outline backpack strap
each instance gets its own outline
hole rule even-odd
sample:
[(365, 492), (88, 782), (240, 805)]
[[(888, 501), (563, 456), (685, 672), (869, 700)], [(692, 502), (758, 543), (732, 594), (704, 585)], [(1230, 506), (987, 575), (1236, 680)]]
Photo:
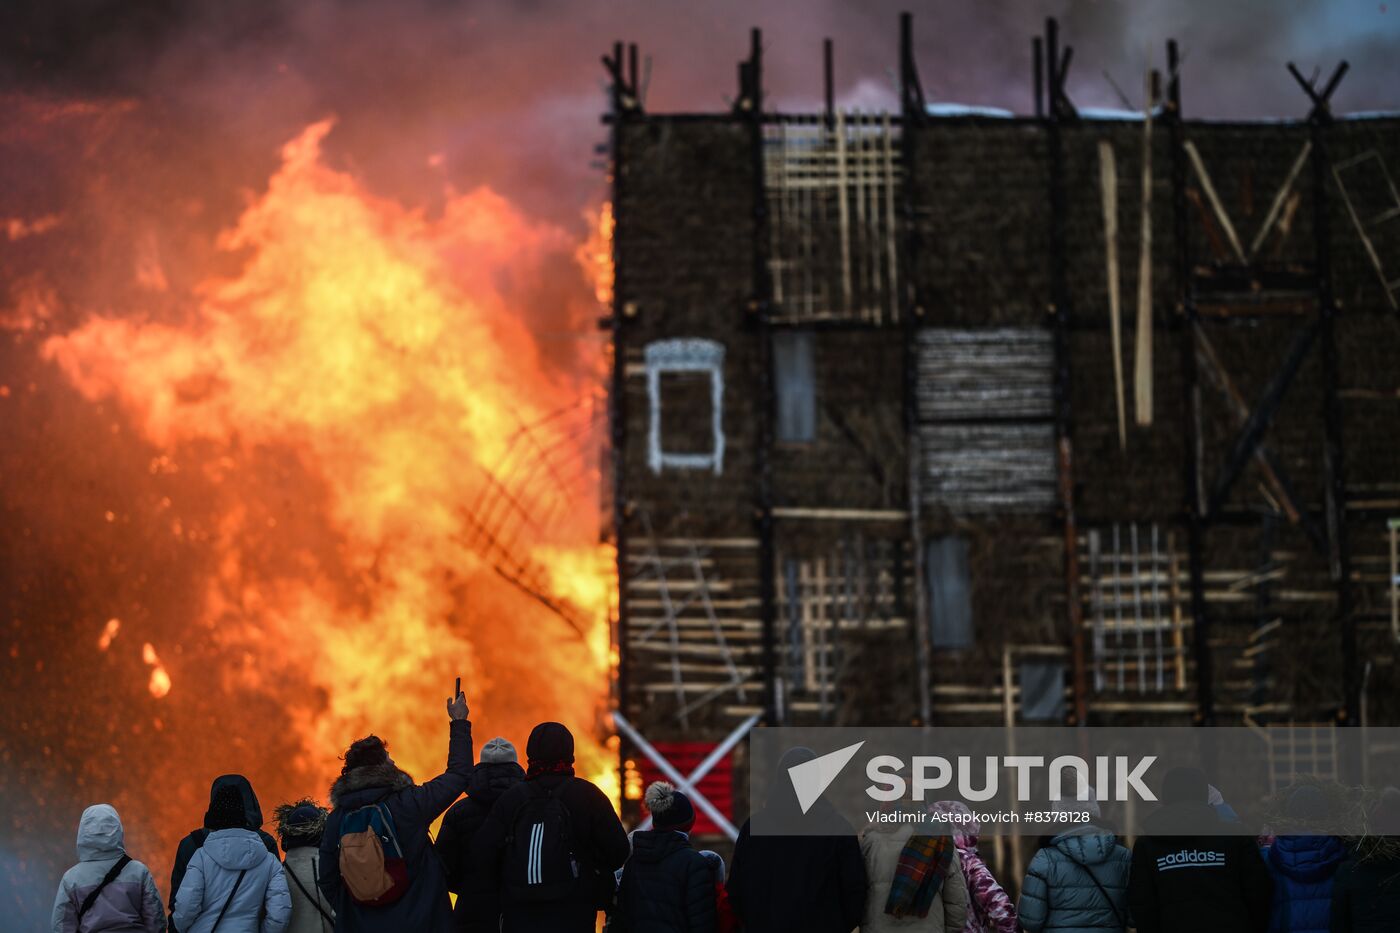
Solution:
[(1102, 884), (1088, 867), (1062, 848), (1055, 846), (1066, 858), (1070, 862), (1079, 868), (1093, 882), (1118, 923), (1121, 929), (1126, 930), (1129, 926), (1126, 920), (1119, 911), (1115, 903)]
[(239, 874), (234, 886), (219, 913), (214, 924), (210, 929), (210, 933), (215, 933), (228, 910), (248, 870), (244, 868)]
[(103, 890), (117, 878), (125, 867), (132, 861), (129, 855), (123, 853), (106, 874), (97, 887), (89, 893), (79, 908), (75, 924), (75, 929), (80, 928), (84, 916), (94, 905)]
[[(311, 901), (326, 922), (333, 925), (334, 921), (321, 904), (319, 896), (314, 897), (310, 894), (293, 869), (284, 862), (284, 868), (302, 894)], [(318, 867), (313, 857), (313, 875), (318, 874)]]

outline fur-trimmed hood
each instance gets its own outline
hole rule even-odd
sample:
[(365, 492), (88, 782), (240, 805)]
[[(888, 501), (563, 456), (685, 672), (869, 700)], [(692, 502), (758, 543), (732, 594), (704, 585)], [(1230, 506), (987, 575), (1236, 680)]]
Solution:
[(392, 791), (397, 791), (413, 786), (414, 782), (411, 776), (390, 763), (356, 768), (342, 774), (331, 787), (329, 796), (333, 807), (340, 807), (348, 796), (356, 792), (371, 789), (382, 789)]

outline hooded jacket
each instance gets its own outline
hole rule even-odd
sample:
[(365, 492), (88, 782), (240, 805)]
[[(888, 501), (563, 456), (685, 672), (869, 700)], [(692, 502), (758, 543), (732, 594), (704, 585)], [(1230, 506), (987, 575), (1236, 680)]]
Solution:
[(81, 816), (77, 836), (78, 863), (67, 871), (60, 882), (52, 913), (52, 933), (130, 933), (159, 933), (165, 926), (164, 910), (152, 876), (144, 864), (131, 860), (110, 884), (105, 887), (84, 916), (80, 928), (77, 918), (80, 907), (124, 853), (124, 830), (116, 810), (105, 803), (87, 807)]
[[(326, 822), (319, 853), (319, 888), (334, 907), (337, 933), (450, 933), (452, 918), (444, 867), (433, 847), (428, 828), (466, 788), (471, 771), (473, 751), (471, 725), (467, 720), (453, 720), (450, 724), (447, 766), (443, 774), (419, 786), (410, 776), (390, 763), (350, 769), (335, 782), (329, 794), (333, 809)], [(354, 901), (342, 881), (338, 862), (340, 825), (346, 813), (379, 802), (388, 808), (408, 868), (409, 888), (398, 901), (381, 907), (365, 906)]]
[(1131, 857), (1129, 851), (1118, 843), (1114, 834), (1089, 824), (1056, 836), (1032, 858), (1022, 889), (1018, 910), (1021, 925), (1031, 933), (1038, 933), (1042, 930), (1071, 933), (1089, 933), (1093, 931), (1124, 931), (1128, 918), (1128, 888)]
[(1263, 933), (1267, 930), (1272, 890), (1270, 875), (1252, 837), (1219, 835), (1221, 825), (1215, 810), (1204, 802), (1183, 802), (1166, 803), (1143, 822), (1146, 834), (1138, 839), (1133, 851), (1129, 887), (1129, 906), (1139, 933)]
[(1273, 898), (1269, 926), (1270, 933), (1326, 933), (1329, 929), (1334, 877), (1347, 852), (1340, 840), (1332, 836), (1310, 835), (1280, 835), (1266, 852), (1265, 860), (1273, 880)]
[(217, 922), (219, 933), (284, 933), (291, 917), (291, 901), (281, 865), (276, 856), (268, 852), (257, 834), (250, 830), (236, 828), (212, 831), (190, 861), (179, 892), (174, 922), (184, 933), (212, 933)]
[[(812, 933), (847, 933), (863, 921), (867, 891), (867, 873), (857, 837), (849, 823), (827, 802), (821, 798), (803, 815), (790, 781), (776, 782), (763, 817), (774, 825), (790, 825), (794, 819), (829, 827), (829, 835), (800, 836), (754, 835), (751, 830), (752, 818), (743, 824), (736, 842), (726, 892), (745, 933), (787, 933), (796, 929)], [(788, 753), (779, 766), (785, 768), (805, 760)]]
[[(210, 807), (212, 808), (217, 791), (226, 784), (237, 788), (243, 800), (248, 829), (256, 831), (267, 850), (275, 857), (278, 852), (276, 840), (260, 828), (263, 823), (263, 815), (257, 798), (249, 781), (242, 774), (224, 774), (213, 780), (210, 790)], [(179, 844), (172, 870), (170, 889), (171, 898), (168, 907), (171, 916), (170, 933), (177, 933), (178, 928), (173, 920), (177, 905), (178, 893), (190, 860), (204, 843), (211, 831), (206, 827), (201, 827), (188, 834)]]
[(448, 889), (457, 896), (453, 920), (460, 931), (498, 931), (501, 910), (499, 892), (471, 869), (471, 844), (497, 800), (508, 790), (524, 778), (524, 771), (517, 762), (479, 763), (473, 768), (465, 798), (452, 805), (444, 817), (435, 846), (446, 868)]
[(961, 819), (949, 825), (959, 857), (968, 893), (969, 907), (963, 931), (967, 933), (1018, 933), (1019, 927), (1015, 908), (1005, 890), (996, 880), (978, 852), (977, 845), (981, 826), (972, 816), (966, 805), (959, 801), (940, 801), (929, 808), (932, 814), (957, 814)]
[(949, 864), (948, 871), (926, 917), (894, 917), (884, 912), (899, 859), (905, 845), (918, 829), (928, 833), (927, 827), (917, 827), (912, 824), (877, 824), (866, 831), (860, 841), (868, 882), (864, 919), (860, 926), (862, 933), (893, 933), (897, 931), (924, 931), (928, 933), (961, 933), (966, 923), (968, 908), (968, 892), (959, 857), (955, 851)]
[(707, 858), (692, 848), (687, 834), (670, 829), (639, 831), (632, 833), (632, 853), (623, 868), (614, 911), (609, 928), (610, 933), (715, 933), (718, 924), (714, 870)]
[[(580, 877), (592, 882), (581, 886), (576, 897), (558, 901), (501, 904), (505, 930), (515, 933), (565, 933), (595, 930), (597, 912), (613, 898), (614, 874), (629, 856), (628, 838), (610, 799), (591, 782), (573, 776), (570, 769), (531, 774), (501, 794), (471, 843), (472, 872), (480, 873), (482, 883), (498, 889), (506, 843), (515, 819), (531, 793), (554, 793), (569, 815), (572, 849), (580, 864)], [(573, 737), (564, 726), (555, 722), (536, 725), (526, 745), (530, 763), (566, 763), (573, 760)]]

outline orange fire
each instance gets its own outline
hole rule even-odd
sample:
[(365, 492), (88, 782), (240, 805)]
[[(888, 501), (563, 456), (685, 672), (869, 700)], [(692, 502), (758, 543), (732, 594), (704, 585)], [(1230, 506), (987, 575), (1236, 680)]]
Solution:
[[(202, 694), (272, 696), (296, 726), (301, 752), (266, 795), (324, 794), (347, 742), (372, 731), (389, 738), (395, 760), (421, 780), (441, 770), (445, 749), (444, 700), (460, 674), (482, 740), (503, 733), (520, 747), (534, 722), (557, 718), (576, 732), (581, 770), (617, 795), (617, 778), (599, 726), (608, 668), (609, 551), (598, 544), (595, 361), (573, 376), (546, 365), (542, 343), (511, 305), (512, 279), (541, 275), (546, 256), (582, 254), (568, 230), (531, 220), (489, 189), (451, 194), (438, 215), (372, 195), (355, 176), (327, 165), (320, 150), (332, 122), (311, 125), (283, 148), (280, 168), (217, 244), (239, 271), (205, 277), (182, 321), (129, 309), (89, 314), (79, 327), (43, 341), (42, 352), (87, 400), (116, 406), (151, 455), (149, 475), (157, 481), (193, 474), (214, 488), (216, 521), (194, 528), (173, 491), (155, 505), (155, 525), (174, 546), (196, 543), (213, 554), (179, 643), (143, 646), (151, 696), (177, 706)], [(153, 295), (174, 281), (156, 249), (140, 248), (131, 280)], [(210, 671), (181, 666), (196, 645), (211, 645), (232, 662)], [(47, 318), (42, 289), (22, 309), (26, 325)], [(105, 651), (118, 633), (137, 624), (112, 622), (99, 636)], [(114, 503), (108, 521), (122, 524), (135, 503)], [(582, 308), (577, 328), (587, 338), (596, 308)]]

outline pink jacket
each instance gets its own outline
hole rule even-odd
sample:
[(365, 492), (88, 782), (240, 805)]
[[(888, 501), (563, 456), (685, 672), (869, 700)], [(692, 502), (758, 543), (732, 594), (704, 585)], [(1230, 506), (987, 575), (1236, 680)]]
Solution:
[(961, 801), (941, 801), (930, 807), (930, 813), (956, 815), (957, 821), (947, 824), (958, 851), (968, 892), (969, 908), (963, 933), (1018, 933), (1019, 928), (1014, 904), (978, 854), (977, 842), (981, 827)]

